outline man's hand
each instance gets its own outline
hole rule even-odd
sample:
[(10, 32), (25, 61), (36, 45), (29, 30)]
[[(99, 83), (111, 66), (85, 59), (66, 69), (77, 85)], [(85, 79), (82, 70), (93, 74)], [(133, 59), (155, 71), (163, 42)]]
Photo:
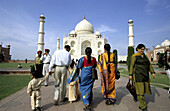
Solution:
[(52, 75), (52, 72), (49, 72), (49, 75)]
[(154, 80), (156, 77), (154, 72), (152, 75)]
[(129, 79), (132, 80), (132, 76), (129, 76)]

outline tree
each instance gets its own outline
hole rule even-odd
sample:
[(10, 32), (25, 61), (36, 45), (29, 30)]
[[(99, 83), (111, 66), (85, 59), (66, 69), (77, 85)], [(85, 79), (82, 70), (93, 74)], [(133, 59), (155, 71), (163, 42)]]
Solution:
[(129, 72), (130, 68), (131, 57), (134, 53), (134, 47), (130, 46), (128, 48), (128, 55), (127, 60), (128, 70)]
[(116, 64), (118, 62), (117, 51), (115, 48), (113, 51), (114, 55), (115, 53), (116, 59)]

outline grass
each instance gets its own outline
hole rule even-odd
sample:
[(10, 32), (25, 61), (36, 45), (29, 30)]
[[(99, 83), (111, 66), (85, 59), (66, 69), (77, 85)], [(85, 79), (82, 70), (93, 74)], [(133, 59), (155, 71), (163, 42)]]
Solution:
[(29, 81), (31, 80), (30, 75), (0, 75), (0, 100), (20, 90), (24, 87), (27, 86)]
[[(0, 68), (18, 68), (18, 65), (19, 63), (0, 63)], [(22, 67), (23, 68), (30, 68), (30, 65), (33, 65), (33, 63), (20, 63)]]
[[(156, 79), (152, 79), (154, 78), (150, 75), (151, 85), (153, 83), (157, 83), (153, 85), (164, 89), (168, 89), (167, 85), (168, 87), (170, 84), (169, 85), (169, 80), (168, 76), (164, 74), (156, 73)], [(127, 69), (119, 68), (118, 67), (119, 72), (120, 70), (121, 76), (126, 77), (128, 77), (129, 73)], [(164, 85), (161, 85), (162, 84)]]

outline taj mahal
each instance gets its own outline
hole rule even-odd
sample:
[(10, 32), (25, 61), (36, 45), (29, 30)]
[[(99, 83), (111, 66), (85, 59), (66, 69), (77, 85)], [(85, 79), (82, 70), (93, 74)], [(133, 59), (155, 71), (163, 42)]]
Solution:
[(92, 56), (96, 57), (97, 58), (99, 54), (102, 54), (100, 53), (104, 52), (104, 43), (105, 45), (108, 41), (107, 39), (103, 38), (102, 37), (102, 36), (99, 31), (95, 31), (95, 34), (94, 32), (94, 28), (92, 24), (84, 18), (84, 19), (77, 24), (75, 28), (75, 30), (73, 30), (69, 33), (69, 37), (64, 36), (63, 39), (63, 48), (65, 45), (69, 45), (71, 46), (71, 50), (70, 52), (72, 57), (76, 59), (78, 59), (83, 56), (85, 55), (85, 50), (87, 47), (91, 47), (92, 49)]
[[(71, 49), (70, 53), (72, 58), (77, 59), (78, 59), (85, 55), (85, 50), (87, 47), (91, 47), (92, 49), (92, 56), (95, 56), (93, 57), (98, 58), (98, 55), (104, 52), (104, 46), (107, 42), (108, 44), (108, 38), (107, 40), (104, 36), (103, 38), (101, 34), (99, 31), (94, 31), (94, 28), (92, 24), (84, 17), (85, 18), (76, 25), (74, 30), (73, 30), (67, 35), (69, 35), (67, 38), (64, 34), (63, 39), (63, 49), (65, 45), (70, 45)], [(44, 39), (44, 23), (45, 23), (44, 19), (45, 19), (44, 15), (41, 15), (40, 18), (39, 36), (38, 43), (38, 50), (44, 51), (44, 44), (45, 46)], [(130, 19), (128, 23), (129, 23), (129, 46), (133, 46), (134, 48), (134, 43), (133, 26), (133, 21)], [(126, 61), (126, 57), (128, 56), (118, 56), (118, 60), (122, 60)], [(60, 38), (58, 38), (57, 41), (57, 50), (60, 50)]]

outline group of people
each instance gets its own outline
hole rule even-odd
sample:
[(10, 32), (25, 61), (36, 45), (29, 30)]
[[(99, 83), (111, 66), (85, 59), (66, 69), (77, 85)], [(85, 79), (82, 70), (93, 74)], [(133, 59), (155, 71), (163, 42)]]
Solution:
[[(29, 83), (28, 87), (27, 92), (31, 97), (31, 102), (32, 110), (41, 110), (40, 105), (41, 96), (40, 93), (41, 84), (45, 81), (45, 86), (49, 85), (48, 84), (48, 79), (49, 75), (52, 75), (52, 70), (54, 67), (54, 105), (59, 105), (59, 99), (62, 103), (67, 100), (66, 95), (66, 85), (68, 81), (67, 78), (67, 72), (69, 72), (71, 78), (69, 81), (69, 99), (70, 103), (80, 98), (83, 102), (84, 106), (83, 110), (88, 111), (92, 110), (91, 104), (93, 99), (93, 86), (95, 79), (92, 78), (92, 69), (98, 66), (101, 78), (101, 85), (102, 93), (104, 97), (106, 105), (112, 105), (116, 103), (115, 74), (117, 69), (116, 58), (115, 54), (110, 51), (111, 48), (109, 44), (104, 44), (104, 52), (100, 55), (98, 61), (98, 65), (97, 63), (96, 58), (91, 56), (92, 52), (92, 48), (88, 47), (84, 50), (86, 55), (82, 57), (76, 62), (73, 61), (69, 52), (71, 47), (68, 45), (65, 46), (65, 49), (61, 50), (56, 50), (51, 58), (49, 54), (49, 50), (41, 57), (42, 52), (40, 51), (37, 52), (38, 55), (35, 60), (36, 71), (39, 73), (43, 72), (43, 75), (39, 75), (36, 73), (32, 73), (32, 79)], [(144, 93), (151, 94), (149, 75), (150, 71), (155, 80), (155, 73), (147, 57), (144, 53), (144, 51), (146, 48), (143, 44), (139, 44), (136, 49), (138, 52), (131, 57), (131, 64), (129, 76), (129, 80), (133, 80), (133, 84), (135, 87), (138, 99), (140, 104), (139, 108), (144, 111), (147, 110), (147, 106), (145, 102)], [(75, 88), (76, 91), (74, 91), (74, 86)], [(44, 68), (42, 72), (42, 67)], [(81, 73), (79, 73), (81, 69)], [(41, 76), (45, 76), (44, 78)], [(76, 92), (76, 94), (73, 93)], [(43, 66), (42, 65), (43, 62)]]

